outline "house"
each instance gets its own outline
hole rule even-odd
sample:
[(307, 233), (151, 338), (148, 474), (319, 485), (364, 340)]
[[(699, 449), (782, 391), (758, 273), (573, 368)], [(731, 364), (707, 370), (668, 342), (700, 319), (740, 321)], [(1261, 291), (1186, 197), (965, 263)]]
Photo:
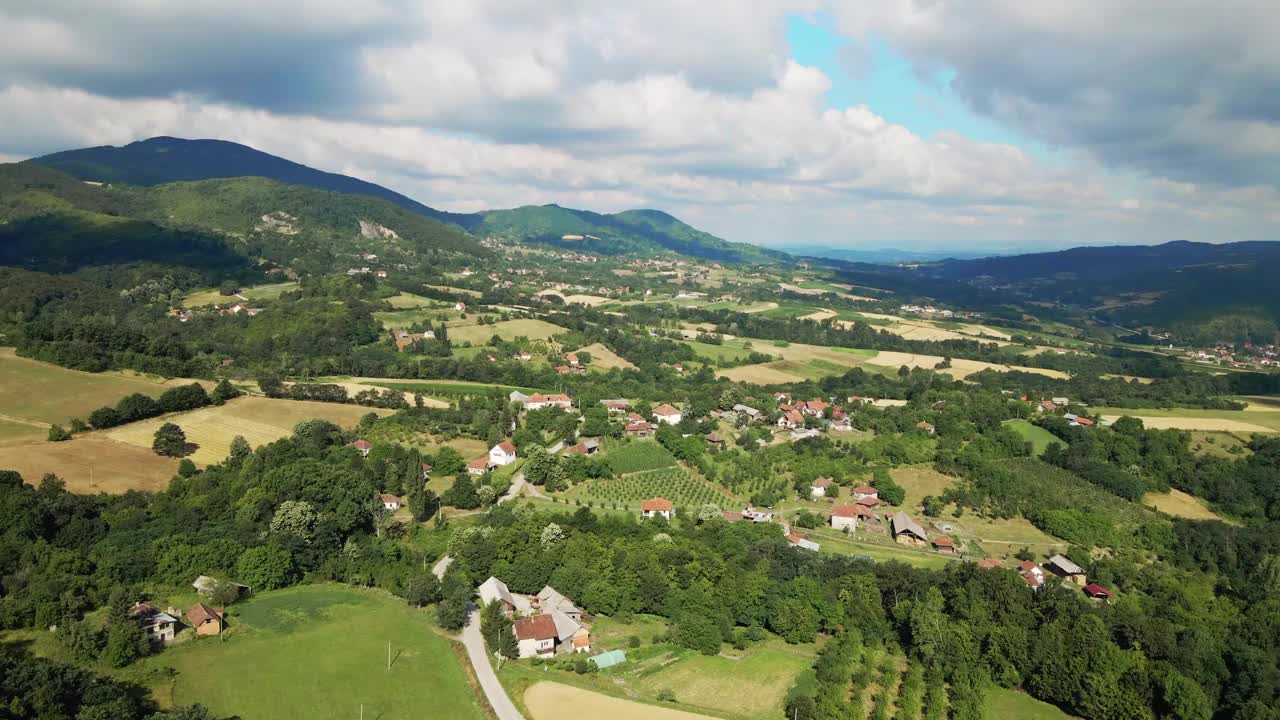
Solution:
[(575, 353), (571, 353), (566, 356), (566, 360), (570, 366), (577, 367), (580, 365), (579, 357)]
[(796, 409), (803, 414), (819, 418), (823, 418), (827, 409), (830, 407), (829, 403), (816, 398), (816, 400), (804, 401), (797, 404)]
[(1048, 570), (1065, 581), (1083, 587), (1087, 585), (1087, 577), (1084, 570), (1068, 558), (1060, 554), (1054, 554), (1045, 565)]
[(859, 521), (875, 515), (860, 505), (839, 505), (832, 508), (829, 520), (831, 529), (856, 531)]
[(197, 592), (203, 595), (210, 595), (215, 591), (220, 583), (226, 584), (236, 588), (238, 597), (248, 594), (250, 587), (245, 585), (215, 578), (205, 575), (200, 575), (193, 581), (192, 586)]
[(494, 467), (501, 466), (505, 466), (514, 463), (517, 458), (517, 454), (515, 446), (509, 440), (505, 440), (490, 448), (488, 455), (488, 459), (489, 465)]
[(1114, 598), (1114, 594), (1110, 591), (1101, 585), (1096, 583), (1089, 583), (1083, 588), (1084, 593), (1092, 599), (1101, 601), (1108, 602)]
[(820, 545), (794, 532), (790, 532), (787, 536), (787, 540), (793, 547), (797, 547), (814, 552), (820, 551)]
[(513, 354), (513, 359), (523, 362), (528, 362), (532, 360), (532, 355), (527, 351), (521, 351)]
[(468, 474), (476, 476), (481, 476), (485, 474), (490, 470), (489, 461), (487, 457), (481, 457), (467, 463), (466, 470)]
[(932, 540), (932, 544), (935, 550), (940, 553), (953, 555), (960, 554), (955, 544), (948, 536), (941, 535), (936, 537)]
[(586, 438), (565, 451), (565, 456), (578, 455), (592, 455), (598, 452), (601, 443), (599, 438)]
[(926, 546), (928, 541), (927, 534), (922, 526), (908, 516), (903, 512), (899, 511), (892, 517), (891, 524), (892, 535), (896, 543), (915, 546)]
[(194, 630), (198, 636), (213, 635), (219, 635), (223, 631), (225, 614), (222, 609), (212, 608), (202, 603), (198, 603), (186, 611), (185, 616), (187, 622)]
[(1001, 560), (994, 558), (983, 558), (976, 561), (976, 566), (980, 569), (997, 569), (1004, 568), (1004, 564)]
[(1052, 403), (1056, 404), (1058, 406), (1065, 406), (1070, 404), (1069, 398), (1065, 397), (1055, 397), (1051, 399)]
[(1077, 417), (1075, 421), (1075, 425), (1082, 427), (1093, 427), (1095, 424), (1095, 422), (1085, 417)]
[(832, 413), (832, 418), (830, 424), (830, 429), (834, 431), (847, 432), (852, 430), (852, 419), (842, 409), (835, 409)]
[(1031, 561), (1022, 561), (1019, 569), (1019, 573), (1027, 584), (1032, 590), (1037, 590), (1044, 585), (1045, 578), (1043, 568)]
[(400, 510), (402, 506), (401, 498), (394, 495), (386, 494), (382, 494), (380, 497), (380, 501), (384, 509), (393, 512)]
[(356, 448), (360, 453), (362, 457), (367, 457), (373, 445), (367, 441), (362, 439), (359, 439), (349, 444), (349, 446)]
[(675, 425), (681, 422), (683, 416), (680, 410), (668, 404), (664, 403), (652, 411), (656, 422), (661, 423), (665, 423), (671, 425)]
[(789, 404), (791, 403), (792, 397), (791, 393), (783, 392), (777, 392), (774, 397), (775, 401), (780, 403), (784, 402)]
[(586, 367), (581, 366), (559, 365), (554, 368), (558, 374), (563, 375), (582, 373), (586, 371)]
[(505, 613), (529, 613), (532, 609), (532, 603), (527, 596), (511, 593), (506, 585), (495, 577), (491, 576), (478, 587), (477, 591), (482, 605), (487, 605), (494, 602), (500, 603)]
[(1042, 412), (1053, 412), (1057, 410), (1057, 405), (1053, 402), (1049, 400), (1042, 400), (1038, 405), (1038, 410)]
[(873, 509), (881, 506), (878, 497), (868, 496), (858, 498), (855, 502), (855, 504), (869, 509)]
[(829, 477), (823, 477), (815, 480), (811, 485), (811, 497), (825, 497), (829, 488), (834, 484), (834, 480)]
[(874, 486), (864, 485), (853, 488), (851, 492), (852, 497), (856, 500), (862, 500), (868, 498), (878, 501), (878, 491)]
[(571, 409), (573, 401), (568, 395), (561, 393), (545, 394), (535, 393), (524, 400), (525, 410), (531, 410), (541, 409), (549, 407), (557, 407), (563, 409)]
[(548, 614), (517, 618), (514, 623), (514, 632), (517, 642), (519, 658), (546, 657), (554, 655), (558, 637), (558, 632), (553, 618)]
[(776, 424), (779, 428), (792, 430), (798, 427), (803, 427), (804, 423), (804, 419), (798, 411), (792, 409), (785, 412), (778, 420)]
[(748, 421), (757, 421), (762, 418), (763, 413), (755, 408), (742, 404), (735, 404), (732, 409), (735, 412), (748, 418)]
[(606, 400), (600, 400), (601, 404), (605, 407), (609, 414), (618, 414), (627, 412), (630, 407), (629, 401), (622, 399), (610, 399)]
[(936, 434), (936, 429), (934, 425), (925, 421), (921, 421), (915, 425), (915, 428), (925, 431), (927, 435), (932, 436)]
[(653, 435), (655, 431), (655, 426), (645, 421), (630, 422), (624, 429), (624, 434), (629, 437), (648, 437)]
[(456, 302), (454, 306), (455, 311), (461, 312), (465, 312), (466, 308), (465, 303), (461, 302)]
[(659, 497), (643, 500), (641, 504), (642, 517), (649, 518), (660, 516), (669, 520), (674, 513), (673, 503), (669, 499)]
[(704, 436), (704, 440), (709, 443), (716, 446), (722, 446), (725, 442), (725, 438), (718, 433), (713, 431), (708, 433)]
[(424, 462), (421, 466), (422, 477), (424, 481), (430, 480), (430, 474), (433, 469), (433, 465)]
[(173, 641), (177, 630), (178, 619), (168, 612), (162, 611), (147, 603), (139, 602), (133, 605), (129, 612), (129, 617), (138, 622), (148, 640), (154, 643), (168, 644)]

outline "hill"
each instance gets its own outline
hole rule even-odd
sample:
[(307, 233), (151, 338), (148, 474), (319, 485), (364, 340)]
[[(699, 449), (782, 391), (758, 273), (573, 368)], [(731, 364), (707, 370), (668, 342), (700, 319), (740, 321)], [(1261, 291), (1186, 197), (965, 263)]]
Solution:
[[(290, 185), (344, 194), (379, 198), (412, 213), (456, 226), (473, 233), (494, 235), (515, 241), (570, 246), (602, 254), (653, 254), (666, 251), (727, 262), (773, 262), (787, 259), (788, 255), (742, 243), (732, 243), (692, 227), (658, 210), (632, 210), (610, 215), (546, 205), (465, 214), (440, 211), (384, 187), (352, 177), (321, 171), (238, 143), (207, 139), (192, 140), (157, 136), (120, 147), (104, 146), (64, 151), (29, 160), (25, 164), (51, 168), (87, 182), (150, 187), (175, 183), (233, 178), (260, 177)], [(563, 239), (567, 234), (584, 236), (576, 242)]]
[(121, 147), (103, 146), (63, 151), (33, 159), (28, 162), (56, 169), (85, 181), (150, 186), (174, 182), (239, 177), (264, 177), (288, 184), (341, 193), (366, 195), (380, 198), (417, 214), (451, 223), (465, 217), (431, 208), (387, 188), (353, 177), (322, 171), (233, 142), (211, 139), (192, 140), (161, 136), (135, 142)]
[(786, 254), (743, 243), (730, 242), (695, 228), (662, 211), (647, 209), (626, 211), (615, 214), (604, 214), (566, 208), (552, 204), (482, 212), (476, 231), (517, 241), (534, 242), (607, 255), (660, 253), (666, 251), (694, 257), (727, 262), (781, 262), (789, 259)]
[(481, 256), (488, 254), (463, 230), (402, 208), (380, 198), (318, 190), (257, 177), (228, 178), (145, 186), (88, 184), (56, 170), (29, 163), (0, 165), (0, 240), (0, 263), (54, 272), (74, 270), (85, 266), (140, 261), (197, 266), (234, 266), (231, 258), (262, 259), (300, 271), (326, 273), (364, 263), (359, 255), (376, 254), (384, 265), (416, 263), (436, 252)]

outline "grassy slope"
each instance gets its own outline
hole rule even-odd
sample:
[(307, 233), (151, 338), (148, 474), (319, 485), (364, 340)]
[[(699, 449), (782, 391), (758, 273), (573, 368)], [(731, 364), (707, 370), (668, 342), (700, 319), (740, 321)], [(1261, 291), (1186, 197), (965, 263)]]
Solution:
[[(394, 720), (434, 716), (465, 719), (485, 717), (449, 642), (435, 632), (427, 613), (415, 611), (389, 596), (336, 585), (301, 586), (262, 595), (233, 608), (232, 631), (225, 643), (211, 637), (173, 648), (145, 662), (148, 667), (173, 668), (178, 673), (171, 683), (153, 689), (161, 702), (206, 704), (219, 716), (237, 715), (244, 720), (306, 720), (358, 717), (362, 703), (366, 717)], [(393, 666), (387, 670), (387, 642), (392, 644)]]
[(1050, 432), (1025, 420), (1012, 420), (1005, 423), (1008, 427), (1016, 432), (1023, 438), (1032, 443), (1032, 451), (1035, 456), (1041, 455), (1050, 443), (1056, 442), (1060, 444), (1065, 444)]
[(167, 388), (159, 382), (113, 374), (95, 374), (76, 371), (15, 356), (10, 349), (0, 352), (0, 414), (28, 420), (49, 423), (65, 423), (72, 417), (86, 417), (93, 410), (104, 405), (114, 405), (125, 395), (138, 392), (157, 398)]

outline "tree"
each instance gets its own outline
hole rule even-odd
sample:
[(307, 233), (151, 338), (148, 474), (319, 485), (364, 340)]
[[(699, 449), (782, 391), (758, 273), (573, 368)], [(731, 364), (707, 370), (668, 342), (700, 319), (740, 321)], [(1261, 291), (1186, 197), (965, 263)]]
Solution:
[(560, 543), (564, 538), (564, 533), (561, 527), (555, 523), (549, 523), (542, 530), (540, 536), (540, 544), (544, 549), (548, 549)]
[(291, 534), (306, 542), (311, 541), (318, 516), (311, 504), (305, 501), (287, 500), (279, 505), (272, 518), (270, 528), (272, 533), (286, 533)]
[(179, 463), (177, 472), (180, 477), (189, 478), (197, 474), (198, 470), (197, 466), (188, 458), (183, 458)]
[(441, 497), (441, 502), (448, 505), (462, 509), (474, 509), (480, 507), (480, 499), (471, 477), (466, 474), (459, 474), (449, 489), (445, 491)]
[(242, 393), (225, 378), (219, 381), (210, 397), (213, 402), (219, 405), (242, 394)]
[(435, 492), (428, 488), (422, 487), (411, 491), (408, 498), (410, 511), (414, 520), (421, 522), (428, 520), (438, 510), (440, 502)]
[(126, 617), (122, 619), (113, 618), (108, 625), (106, 642), (103, 651), (102, 658), (109, 666), (118, 668), (127, 666), (136, 660), (147, 655), (150, 651), (150, 645), (140, 625), (131, 618)]
[(721, 516), (722, 510), (718, 505), (712, 503), (708, 503), (701, 506), (697, 514), (697, 522), (702, 523), (707, 522), (713, 518)]
[(153, 449), (157, 454), (172, 457), (181, 457), (188, 454), (186, 438), (185, 434), (179, 426), (173, 423), (164, 423), (155, 433), (153, 441)]
[(263, 545), (246, 550), (241, 556), (237, 564), (237, 570), (240, 580), (256, 591), (269, 590), (287, 586), (293, 581), (295, 569), (292, 555), (288, 549), (275, 545)]
[(51, 442), (59, 442), (68, 440), (72, 437), (70, 433), (60, 425), (54, 424), (49, 428), (47, 438)]
[(940, 497), (931, 495), (923, 497), (922, 504), (922, 508), (923, 514), (929, 517), (938, 517), (943, 511), (945, 507), (945, 503)]
[(430, 574), (423, 574), (411, 578), (405, 590), (405, 600), (414, 607), (421, 607), (439, 601), (441, 597), (441, 585), (437, 578)]
[(243, 436), (238, 435), (233, 438), (230, 444), (228, 458), (228, 462), (234, 466), (239, 466), (248, 456), (252, 454), (252, 449), (248, 442)]
[(512, 622), (505, 614), (502, 604), (496, 601), (486, 604), (481, 610), (480, 619), (481, 623), (480, 628), (482, 636), (489, 651), (502, 657), (512, 659), (518, 658), (519, 654), (517, 641), (515, 637)]
[(119, 414), (114, 408), (103, 406), (91, 412), (88, 418), (89, 424), (95, 429), (103, 429), (113, 427), (119, 425), (122, 421)]
[(434, 470), (443, 475), (449, 475), (457, 473), (464, 469), (466, 462), (462, 455), (455, 449), (446, 445), (435, 453), (434, 460)]

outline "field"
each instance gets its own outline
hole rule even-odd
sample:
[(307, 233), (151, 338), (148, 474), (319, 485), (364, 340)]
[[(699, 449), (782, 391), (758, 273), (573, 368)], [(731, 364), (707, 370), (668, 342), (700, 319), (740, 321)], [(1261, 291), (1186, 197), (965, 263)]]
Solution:
[(1142, 419), (1147, 429), (1175, 429), (1253, 433), (1280, 433), (1280, 413), (1269, 410), (1247, 410), (1243, 411), (1176, 408), (1172, 409), (1138, 409), (1097, 407), (1091, 410), (1099, 414), (1108, 422), (1125, 415)]
[(579, 349), (573, 352), (580, 353), (585, 352), (589, 353), (591, 358), (588, 369), (608, 370), (613, 369), (635, 369), (635, 365), (618, 355), (601, 343), (595, 343)]
[(1012, 420), (1005, 423), (1008, 427), (1016, 432), (1024, 439), (1032, 443), (1032, 451), (1035, 456), (1041, 455), (1049, 444), (1056, 442), (1064, 445), (1066, 444), (1047, 430), (1024, 420)]
[(43, 423), (64, 424), (73, 417), (86, 417), (93, 410), (104, 405), (114, 405), (126, 395), (139, 392), (156, 398), (170, 386), (161, 381), (110, 373), (99, 374), (76, 371), (16, 356), (11, 349), (0, 350), (0, 415)]
[(20, 422), (0, 418), (0, 445), (23, 443), (43, 439), (46, 435), (46, 427), (41, 424), (37, 424), (33, 422)]
[(397, 295), (385, 299), (390, 305), (398, 310), (422, 308), (425, 307), (447, 307), (446, 303), (442, 301), (432, 299), (410, 293), (402, 292)]
[(107, 438), (150, 450), (155, 431), (166, 422), (178, 424), (186, 434), (189, 442), (198, 446), (191, 459), (199, 465), (207, 465), (224, 461), (234, 436), (243, 435), (254, 448), (291, 435), (293, 427), (303, 420), (315, 418), (328, 420), (346, 428), (353, 427), (360, 417), (371, 412), (386, 414), (390, 412), (356, 405), (286, 400), (255, 397), (240, 397), (225, 404), (133, 423), (103, 432)]
[(923, 498), (930, 495), (939, 496), (955, 482), (955, 479), (943, 474), (927, 466), (903, 466), (894, 468), (889, 472), (892, 479), (906, 490), (903, 508), (918, 508)]
[[(686, 340), (683, 343), (693, 349), (700, 359), (715, 361), (731, 361), (741, 358), (745, 358), (751, 351), (734, 344), (722, 345)], [(757, 349), (754, 351), (769, 354), (766, 349)]]
[[(229, 305), (242, 301), (234, 295), (223, 295), (216, 289), (205, 289), (188, 294), (182, 301), (184, 307), (198, 307), (208, 305)], [(252, 301), (272, 300), (277, 298), (282, 294), (298, 287), (298, 282), (288, 282), (269, 284), (243, 289), (240, 294)]]
[(1142, 504), (1152, 507), (1173, 517), (1195, 520), (1221, 520), (1222, 518), (1208, 508), (1204, 502), (1193, 496), (1177, 489), (1172, 489), (1166, 493), (1148, 493), (1142, 497)]
[[(952, 359), (952, 368), (943, 371), (958, 379), (988, 369), (1004, 372), (1015, 370), (1043, 375), (1059, 379), (1068, 379), (1069, 375), (1061, 371), (1020, 366), (1003, 365), (964, 359)], [(933, 368), (942, 361), (943, 357), (897, 352), (881, 352), (866, 361), (871, 364), (895, 368), (903, 366), (914, 368)]]
[(940, 569), (959, 559), (928, 551), (912, 549), (897, 545), (885, 539), (880, 542), (859, 540), (856, 535), (845, 536), (842, 532), (823, 527), (818, 529), (801, 531), (820, 544), (820, 554), (862, 557), (879, 562), (900, 562), (916, 567), (930, 569)]
[(1197, 454), (1230, 459), (1246, 457), (1250, 452), (1247, 447), (1247, 441), (1236, 434), (1224, 432), (1190, 431), (1190, 443), (1192, 451)]
[(633, 441), (628, 443), (608, 447), (604, 455), (614, 472), (619, 475), (665, 468), (675, 466), (677, 462), (675, 457), (661, 445), (652, 441)]
[(675, 506), (694, 510), (706, 503), (716, 503), (722, 507), (734, 507), (737, 503), (726, 494), (724, 490), (709, 482), (691, 477), (685, 470), (673, 467), (631, 474), (620, 478), (589, 480), (576, 485), (562, 496), (567, 501), (579, 501), (638, 510), (642, 500), (655, 497), (664, 497), (672, 501)]
[(590, 720), (596, 718), (610, 718), (614, 720), (706, 720), (705, 716), (665, 707), (638, 703), (555, 682), (541, 681), (529, 686), (523, 697), (524, 704), (532, 720)]
[[(441, 316), (452, 313), (452, 309), (425, 307), (410, 307), (393, 311), (379, 311), (373, 313), (374, 318), (381, 322), (384, 327), (391, 330), (409, 327), (418, 323), (438, 323)], [(449, 328), (450, 339), (453, 339), (453, 329)]]
[(454, 342), (469, 342), (473, 344), (486, 344), (494, 334), (509, 341), (519, 337), (525, 337), (531, 340), (545, 340), (567, 331), (561, 327), (538, 319), (519, 319), (517, 320), (501, 321), (491, 325), (470, 325), (450, 327), (448, 332), (450, 340)]
[(960, 528), (960, 536), (972, 536), (990, 556), (1014, 562), (1013, 556), (1024, 546), (1045, 557), (1067, 549), (1069, 545), (1065, 541), (1043, 532), (1023, 518), (997, 519), (980, 518), (967, 512), (961, 519), (953, 519), (949, 515), (943, 520)]
[(783, 369), (776, 367), (774, 363), (750, 365), (718, 371), (717, 376), (737, 382), (764, 385), (784, 384), (800, 382), (806, 378), (787, 372)]
[(573, 294), (567, 295), (557, 290), (551, 289), (547, 289), (536, 293), (536, 296), (556, 295), (562, 298), (566, 305), (578, 304), (590, 307), (595, 307), (615, 302), (612, 298), (583, 294)]
[(28, 483), (35, 485), (46, 473), (53, 473), (64, 480), (69, 491), (84, 494), (108, 493), (119, 494), (133, 489), (154, 491), (164, 489), (177, 471), (177, 460), (156, 455), (150, 448), (150, 440), (145, 448), (106, 439), (98, 434), (92, 434), (57, 443), (44, 441), (42, 433), (38, 442), (0, 445), (0, 469), (18, 471)]
[(377, 387), (399, 390), (410, 393), (446, 397), (496, 392), (507, 394), (513, 391), (519, 391), (527, 393), (537, 392), (537, 389), (457, 380), (425, 380), (382, 378), (369, 378), (357, 377), (348, 379), (355, 383)]
[(987, 690), (984, 709), (984, 720), (1004, 720), (1008, 719), (1027, 720), (1071, 720), (1072, 717), (1054, 706), (1036, 699), (1025, 693), (998, 687), (993, 687)]
[[(337, 585), (314, 585), (263, 594), (233, 608), (226, 642), (208, 638), (179, 645), (143, 662), (159, 676), (169, 667), (177, 674), (152, 690), (161, 704), (204, 703), (217, 717), (236, 716), (246, 720), (285, 720), (342, 719), (364, 717), (400, 720), (430, 716), (481, 720), (485, 716), (449, 641), (436, 634), (427, 615), (390, 596)], [(391, 642), (393, 663), (387, 670), (387, 642)]]

